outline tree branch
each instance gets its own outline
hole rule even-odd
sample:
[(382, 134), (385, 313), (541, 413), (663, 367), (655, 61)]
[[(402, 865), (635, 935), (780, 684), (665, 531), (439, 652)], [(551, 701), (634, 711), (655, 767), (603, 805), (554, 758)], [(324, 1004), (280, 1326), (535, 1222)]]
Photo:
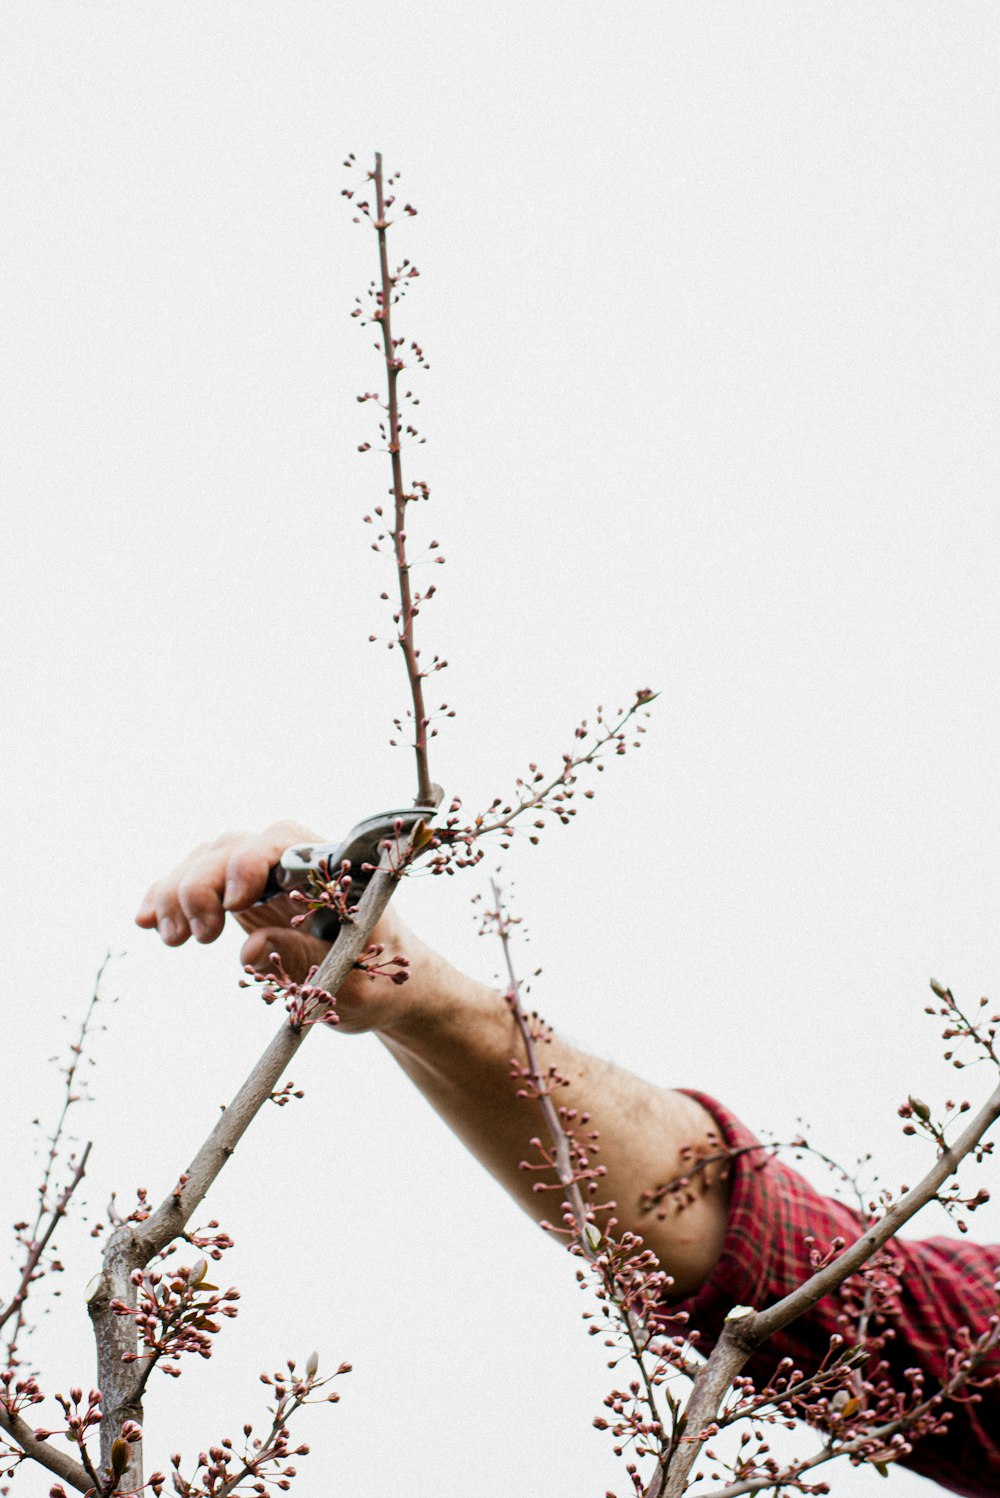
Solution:
[[(547, 804), (550, 796), (564, 788), (575, 784), (578, 769), (600, 760), (601, 750), (614, 741), (621, 747), (623, 730), (639, 710), (653, 700), (656, 694), (643, 690), (613, 725), (607, 725), (604, 731), (595, 734), (593, 743), (582, 754), (564, 754), (562, 769), (538, 790), (532, 790), (514, 807), (505, 807), (503, 813), (493, 820), (479, 819), (471, 830), (476, 838), (500, 831), (506, 831), (517, 817), (534, 810), (549, 809)], [(564, 809), (562, 815), (571, 815), (568, 809)], [(540, 780), (541, 776), (536, 773), (534, 781)]]
[(391, 459), (394, 512), (393, 542), (396, 561), (400, 596), (399, 643), (404, 657), (413, 705), (414, 721), (414, 748), (417, 770), (417, 805), (436, 805), (429, 771), (427, 745), (427, 719), (423, 691), (423, 675), (413, 637), (414, 604), (412, 597), (406, 547), (405, 510), (411, 497), (404, 489), (401, 455), (401, 432), (398, 391), (398, 377), (403, 365), (397, 354), (392, 332), (391, 311), (395, 282), (388, 265), (386, 207), (381, 153), (376, 152), (373, 176), (376, 194), (376, 217), (374, 224), (378, 239), (381, 286), (378, 307), (374, 315), (381, 329), (388, 391), (388, 447)]
[[(104, 1254), (103, 1272), (88, 1304), (98, 1350), (98, 1382), (103, 1394), (101, 1434), (102, 1464), (109, 1462), (111, 1446), (127, 1420), (142, 1425), (142, 1372), (131, 1360), (138, 1344), (134, 1318), (116, 1314), (109, 1307), (113, 1299), (135, 1307), (137, 1294), (131, 1276), (180, 1235), (260, 1109), (264, 1106), (312, 1025), (296, 1028), (284, 1023), (208, 1136), (175, 1188), (144, 1223), (124, 1223), (109, 1239)], [(370, 937), (399, 880), (386, 851), (349, 925), (344, 925), (312, 982), (334, 996), (369, 943)], [(138, 1489), (142, 1484), (141, 1447), (135, 1444), (123, 1484)], [(392, 849), (393, 862), (399, 849)]]
[(863, 1431), (857, 1436), (838, 1445), (827, 1443), (811, 1457), (793, 1464), (782, 1473), (781, 1481), (777, 1482), (773, 1476), (743, 1479), (703, 1495), (703, 1498), (739, 1498), (743, 1495), (781, 1486), (830, 1461), (870, 1450), (873, 1444), (883, 1445), (896, 1435), (905, 1433), (946, 1398), (954, 1396), (967, 1382), (970, 1376), (1000, 1340), (1000, 1321), (984, 1338), (974, 1353), (941, 1390), (900, 1416)]
[(0, 1405), (0, 1429), (7, 1433), (21, 1449), (27, 1458), (46, 1468), (78, 1491), (86, 1493), (94, 1486), (84, 1468), (70, 1457), (35, 1437), (33, 1430), (19, 1415), (12, 1416)]
[(933, 1198), (1000, 1115), (1000, 1085), (951, 1147), (944, 1149), (922, 1180), (904, 1195), (843, 1252), (788, 1295), (764, 1311), (739, 1306), (729, 1313), (719, 1340), (696, 1379), (687, 1407), (686, 1433), (667, 1469), (660, 1464), (644, 1498), (681, 1498), (686, 1489), (690, 1470), (705, 1439), (703, 1432), (713, 1422), (732, 1383), (749, 1359), (765, 1341), (803, 1314), (860, 1269), (886, 1243)]

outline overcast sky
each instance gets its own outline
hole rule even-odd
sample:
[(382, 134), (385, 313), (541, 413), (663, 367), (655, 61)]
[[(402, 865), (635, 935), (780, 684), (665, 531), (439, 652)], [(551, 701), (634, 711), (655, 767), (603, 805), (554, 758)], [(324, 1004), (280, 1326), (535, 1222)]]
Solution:
[[(330, 832), (412, 795), (410, 759), (386, 743), (406, 694), (398, 657), (368, 644), (389, 579), (360, 522), (388, 482), (356, 394), (379, 380), (371, 340), (347, 315), (373, 271), (372, 244), (340, 199), (345, 152), (382, 150), (420, 211), (395, 240), (423, 271), (398, 327), (428, 351), (418, 476), (433, 486), (417, 528), (447, 554), (421, 639), (452, 662), (442, 685), (459, 714), (436, 743), (435, 778), (473, 804), (506, 788), (529, 760), (556, 764), (580, 716), (648, 685), (662, 692), (644, 751), (614, 764), (576, 824), (510, 856), (543, 1013), (573, 1037), (662, 1084), (700, 1086), (780, 1136), (807, 1119), (816, 1142), (846, 1160), (873, 1148), (888, 1185), (915, 1179), (926, 1156), (899, 1136), (898, 1100), (955, 1091), (924, 1005), (931, 973), (969, 1000), (997, 991), (1000, 798), (996, 462), (999, 16), (985, 3), (447, 4), (12, 4), (0, 15), (3, 719), (4, 1220), (21, 1214), (33, 1188), (30, 1118), (58, 1105), (53, 1055), (109, 947), (114, 1008), (79, 1131), (95, 1140), (86, 1196), (99, 1217), (111, 1190), (168, 1189), (274, 1029), (275, 1016), (237, 986), (237, 938), (171, 952), (129, 923), (145, 886), (203, 838), (291, 815)], [(525, 1494), (575, 1498), (625, 1486), (606, 1440), (589, 1426), (611, 1379), (583, 1328), (571, 1267), (463, 1153), (372, 1040), (320, 1036), (295, 1065), (305, 1101), (262, 1117), (207, 1203), (237, 1240), (224, 1274), (245, 1296), (212, 1361), (157, 1389), (147, 1405), (147, 1465), (201, 1449), (264, 1409), (258, 1371), (311, 1351), (356, 1364), (339, 1408), (310, 1418), (299, 1498)], [(50, 1390), (93, 1378), (82, 1290), (96, 1268), (97, 1245), (67, 1231), (63, 1293), (35, 1344)], [(490, 978), (497, 956), (473, 932), (475, 876), (419, 883), (399, 896), (410, 921), (469, 971)], [(835, 1495), (883, 1491), (875, 1474), (836, 1471)], [(29, 1470), (14, 1491), (42, 1498), (49, 1481)], [(1000, 1216), (982, 1213), (977, 1232), (1000, 1238)], [(896, 1472), (901, 1498), (927, 1485)], [(973, 1101), (990, 1079), (964, 1074)]]

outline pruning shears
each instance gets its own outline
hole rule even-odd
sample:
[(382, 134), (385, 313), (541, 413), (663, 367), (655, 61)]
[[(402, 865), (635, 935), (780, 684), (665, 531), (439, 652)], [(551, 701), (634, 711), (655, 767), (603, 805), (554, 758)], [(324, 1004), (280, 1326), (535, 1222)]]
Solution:
[[(440, 798), (434, 805), (419, 805), (388, 810), (369, 816), (354, 826), (341, 841), (321, 843), (297, 843), (285, 849), (276, 865), (271, 868), (260, 904), (297, 890), (305, 894), (315, 888), (317, 881), (338, 877), (346, 864), (351, 878), (350, 895), (352, 906), (361, 898), (379, 862), (383, 845), (387, 840), (410, 835), (421, 821), (429, 822), (435, 814)], [(333, 941), (340, 928), (340, 920), (333, 909), (323, 909), (313, 915), (308, 928), (311, 934), (323, 940)]]

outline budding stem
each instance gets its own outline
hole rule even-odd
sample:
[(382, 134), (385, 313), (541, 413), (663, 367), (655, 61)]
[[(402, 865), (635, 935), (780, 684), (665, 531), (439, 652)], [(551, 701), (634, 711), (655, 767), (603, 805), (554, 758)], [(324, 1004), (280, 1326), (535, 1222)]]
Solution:
[(391, 305), (394, 281), (389, 272), (387, 248), (387, 230), (381, 153), (376, 152), (374, 174), (377, 211), (375, 225), (378, 238), (381, 281), (380, 323), (387, 378), (389, 429), (389, 450), (392, 468), (392, 490), (395, 516), (392, 536), (396, 560), (401, 606), (399, 642), (405, 661), (413, 704), (415, 737), (414, 742), (417, 771), (417, 805), (433, 804), (434, 796), (429, 771), (427, 745), (427, 717), (423, 696), (422, 677), (413, 641), (413, 609), (407, 557), (404, 519), (407, 499), (403, 484), (400, 426), (397, 383), (401, 362), (396, 356), (391, 327)]

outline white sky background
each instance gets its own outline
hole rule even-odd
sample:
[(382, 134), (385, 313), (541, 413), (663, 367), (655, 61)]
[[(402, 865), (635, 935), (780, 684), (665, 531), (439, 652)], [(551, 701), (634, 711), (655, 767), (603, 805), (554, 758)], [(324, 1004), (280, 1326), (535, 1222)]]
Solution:
[[(129, 923), (144, 886), (205, 837), (291, 815), (336, 834), (366, 812), (412, 797), (411, 761), (386, 743), (406, 693), (399, 658), (367, 644), (389, 576), (360, 520), (387, 485), (384, 459), (356, 454), (372, 418), (352, 397), (381, 378), (370, 340), (347, 315), (373, 269), (373, 239), (349, 221), (341, 158), (381, 147), (421, 212), (394, 240), (423, 270), (398, 325), (427, 348), (422, 449), (409, 470), (433, 484), (416, 529), (448, 555), (420, 639), (452, 662), (441, 686), (460, 714), (436, 743), (435, 777), (475, 807), (536, 759), (555, 764), (579, 717), (646, 684), (662, 690), (644, 752), (612, 766), (576, 823), (510, 855), (545, 1013), (573, 1036), (662, 1083), (702, 1086), (779, 1134), (808, 1118), (816, 1141), (846, 1159), (876, 1148), (888, 1183), (914, 1180), (926, 1156), (899, 1136), (899, 1099), (985, 1094), (989, 1078), (948, 1073), (923, 1005), (931, 972), (971, 1000), (996, 991), (1000, 797), (996, 465), (998, 12), (978, 3), (683, 5), (291, 4), (6, 6), (0, 19), (3, 711), (4, 1218), (22, 1213), (33, 1189), (30, 1117), (56, 1107), (60, 1013), (79, 1014), (105, 948), (127, 951), (109, 986), (123, 997), (98, 1048), (97, 1100), (76, 1123), (96, 1144), (86, 1192), (99, 1215), (111, 1189), (168, 1189), (274, 1029), (277, 1017), (237, 987), (236, 937), (171, 953)], [(571, 1268), (463, 1154), (373, 1041), (315, 1038), (293, 1072), (307, 1099), (261, 1118), (208, 1202), (238, 1242), (222, 1277), (244, 1289), (241, 1318), (179, 1384), (162, 1380), (148, 1404), (147, 1463), (198, 1450), (264, 1410), (257, 1373), (291, 1354), (356, 1363), (339, 1409), (310, 1418), (299, 1495), (599, 1495), (625, 1477), (590, 1422), (611, 1380), (583, 1328)], [(83, 1298), (97, 1246), (66, 1233), (64, 1295), (36, 1341), (50, 1390), (93, 1378)], [(474, 875), (405, 890), (405, 913), (455, 960), (488, 978), (496, 956), (473, 935)], [(878, 1476), (837, 1469), (834, 1494), (882, 1491)], [(16, 1492), (47, 1493), (44, 1475), (25, 1471)], [(1000, 1238), (1000, 1217), (981, 1213), (978, 1232)], [(924, 1485), (897, 1472), (899, 1495)]]

